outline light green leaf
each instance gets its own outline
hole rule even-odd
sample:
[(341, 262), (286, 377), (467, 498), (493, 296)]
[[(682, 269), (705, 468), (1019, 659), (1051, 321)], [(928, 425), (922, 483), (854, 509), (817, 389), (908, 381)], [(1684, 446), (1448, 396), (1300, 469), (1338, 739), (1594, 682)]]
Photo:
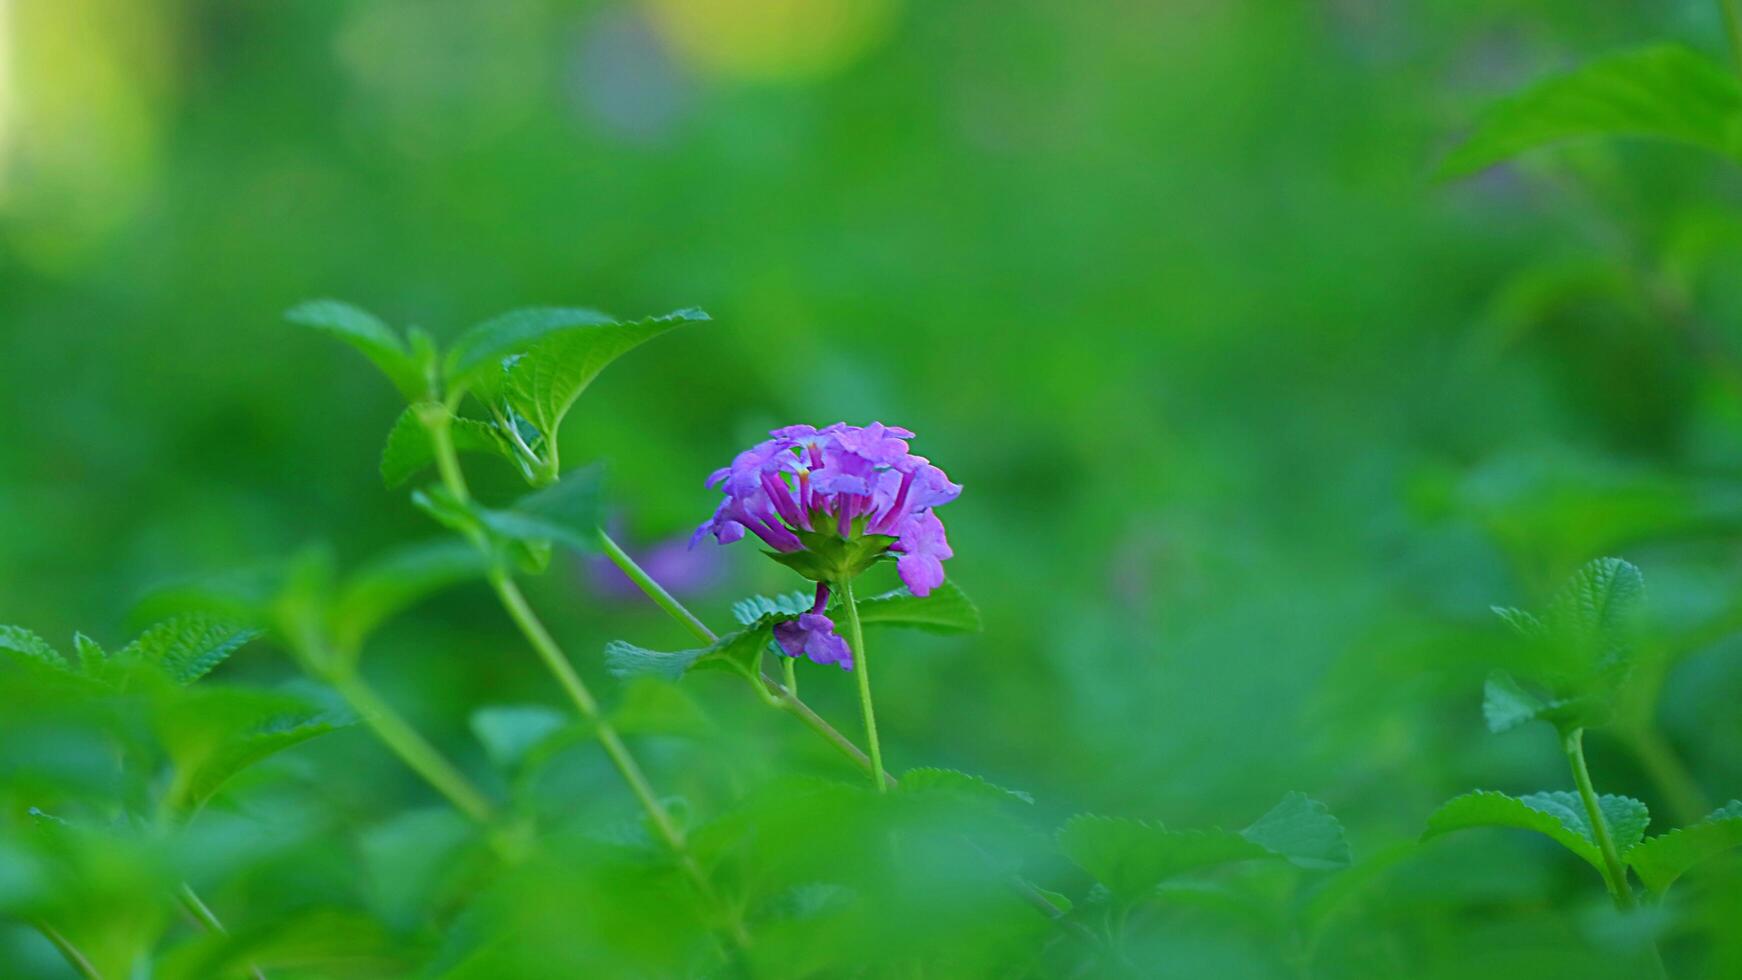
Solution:
[(333, 619), (334, 640), (342, 649), (354, 649), (381, 624), (429, 595), (454, 585), (483, 577), (488, 570), (485, 558), (468, 542), (450, 537), (394, 549), (360, 568), (348, 578), (334, 606)]
[(483, 524), (497, 536), (518, 541), (546, 541), (563, 544), (580, 551), (590, 553), (599, 551), (597, 532), (600, 517), (602, 469), (596, 465), (569, 472), (554, 484), (520, 499), (509, 510), (480, 510)]
[(604, 651), (607, 670), (614, 676), (625, 678), (651, 676), (673, 681), (679, 680), (708, 650), (703, 648), (672, 652), (653, 651), (621, 640), (608, 642)]
[(901, 793), (942, 793), (1000, 804), (1017, 803), (1033, 805), (1033, 797), (1026, 792), (1008, 789), (976, 775), (943, 768), (924, 767), (908, 770), (900, 777), (898, 788)]
[(1300, 867), (1315, 870), (1330, 870), (1348, 867), (1352, 859), (1343, 826), (1324, 804), (1297, 792), (1291, 792), (1267, 813), (1242, 832), (1242, 836)]
[(1535, 720), (1556, 722), (1572, 703), (1563, 699), (1545, 700), (1523, 689), (1511, 675), (1501, 671), (1493, 671), (1485, 682), (1483, 711), (1489, 730), (1494, 733), (1503, 733)]
[(1742, 801), (1732, 801), (1699, 822), (1643, 841), (1627, 853), (1626, 860), (1649, 890), (1661, 894), (1690, 869), (1722, 852), (1742, 846)]
[(81, 672), (89, 676), (94, 676), (102, 671), (107, 662), (107, 654), (99, 643), (82, 632), (75, 634), (74, 645)]
[(1059, 834), (1059, 846), (1065, 855), (1108, 888), (1118, 902), (1128, 903), (1149, 897), (1161, 882), (1186, 872), (1244, 861), (1275, 857), (1267, 848), (1240, 835), (1219, 829), (1183, 831), (1170, 830), (1158, 823), (1081, 814), (1067, 822)]
[(511, 768), (519, 764), (533, 748), (550, 736), (568, 726), (571, 716), (550, 707), (541, 705), (507, 705), (481, 708), (473, 713), (470, 720), (471, 729), (495, 764), (503, 768)]
[(17, 655), (34, 664), (47, 666), (64, 670), (69, 669), (68, 661), (45, 640), (30, 630), (16, 626), (0, 626), (0, 651)]
[(1490, 606), (1491, 610), (1520, 635), (1527, 638), (1541, 638), (1545, 632), (1545, 627), (1532, 613), (1513, 607)]
[(858, 604), (861, 620), (865, 625), (882, 624), (910, 627), (937, 633), (955, 633), (978, 632), (982, 627), (981, 616), (977, 607), (955, 583), (946, 581), (922, 599), (903, 588), (862, 600)]
[[(1565, 791), (1546, 792), (1517, 797), (1490, 791), (1477, 791), (1450, 800), (1430, 817), (1423, 841), (1458, 830), (1482, 827), (1502, 827), (1532, 830), (1552, 838), (1602, 873), (1604, 864), (1579, 795)], [(1623, 854), (1640, 841), (1649, 819), (1645, 804), (1627, 797), (1604, 795), (1598, 801), (1618, 850)]]
[(192, 614), (173, 618), (149, 628), (123, 652), (159, 666), (170, 678), (181, 684), (190, 684), (204, 676), (244, 645), (261, 635), (261, 631), (206, 614)]
[(1679, 46), (1663, 45), (1611, 55), (1562, 76), (1548, 79), (1491, 107), (1469, 138), (1442, 163), (1441, 175), (1451, 177), (1466, 175), (1525, 152), (1575, 138), (1596, 137), (1639, 137), (1687, 144), (1736, 158), (1742, 129), (1742, 89), (1734, 77), (1707, 58)]
[(708, 319), (700, 310), (690, 309), (632, 322), (589, 323), (565, 327), (546, 334), (529, 346), (506, 369), (501, 388), (510, 405), (552, 443), (564, 417), (592, 380), (614, 360), (643, 343), (682, 324)]
[(1636, 566), (1620, 558), (1607, 557), (1594, 560), (1581, 567), (1551, 600), (1548, 612), (1548, 623), (1551, 630), (1583, 637), (1599, 637), (1611, 643), (1621, 641), (1635, 624), (1642, 607), (1645, 593), (1643, 575)]
[(315, 300), (298, 305), (285, 314), (287, 320), (315, 329), (350, 344), (379, 368), (407, 399), (416, 399), (427, 394), (427, 382), (415, 359), (401, 338), (381, 320), (359, 308), (336, 300)]
[(749, 626), (766, 617), (791, 619), (809, 611), (814, 603), (814, 597), (801, 591), (772, 597), (758, 595), (735, 601), (732, 606), (732, 614), (740, 625)]
[(651, 676), (675, 682), (692, 669), (715, 668), (731, 670), (743, 676), (753, 684), (760, 684), (761, 658), (772, 640), (772, 621), (765, 620), (756, 625), (724, 635), (709, 647), (671, 652), (654, 651), (621, 641), (613, 641), (604, 648), (608, 672), (623, 678)]
[[(380, 471), (384, 484), (391, 489), (400, 486), (435, 462), (434, 446), (420, 418), (420, 413), (430, 411), (448, 412), (444, 405), (426, 402), (409, 406), (398, 418), (389, 433), (380, 464)], [(514, 453), (500, 436), (492, 423), (480, 420), (454, 416), (450, 416), (450, 433), (455, 449), (463, 453), (476, 453), (514, 459)]]

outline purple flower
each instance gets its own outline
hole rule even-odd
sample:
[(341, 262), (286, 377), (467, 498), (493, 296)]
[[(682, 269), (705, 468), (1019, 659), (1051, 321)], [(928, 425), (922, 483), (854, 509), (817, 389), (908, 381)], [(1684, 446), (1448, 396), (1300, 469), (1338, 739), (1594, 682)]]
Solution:
[(822, 613), (829, 601), (830, 587), (818, 582), (814, 607), (794, 620), (779, 623), (774, 626), (774, 635), (782, 652), (791, 657), (805, 656), (817, 664), (838, 664), (844, 670), (851, 670), (853, 666), (852, 650), (843, 638), (834, 632), (834, 622)]
[[(706, 484), (726, 495), (712, 517), (696, 531), (691, 544), (710, 533), (722, 544), (741, 539), (748, 531), (761, 539), (778, 559), (818, 582), (837, 583), (850, 579), (887, 553), (897, 554), (899, 575), (914, 594), (923, 597), (945, 580), (941, 562), (953, 555), (934, 509), (957, 499), (963, 488), (926, 459), (908, 451), (912, 431), (875, 422), (862, 427), (839, 423), (820, 429), (801, 424), (774, 430), (769, 439), (738, 455), (730, 466), (711, 474)], [(813, 660), (818, 658), (798, 635), (805, 627), (795, 626), (786, 632)], [(825, 627), (833, 627), (818, 609), (810, 614)], [(782, 647), (797, 655), (783, 636)], [(814, 635), (833, 637), (832, 629)]]

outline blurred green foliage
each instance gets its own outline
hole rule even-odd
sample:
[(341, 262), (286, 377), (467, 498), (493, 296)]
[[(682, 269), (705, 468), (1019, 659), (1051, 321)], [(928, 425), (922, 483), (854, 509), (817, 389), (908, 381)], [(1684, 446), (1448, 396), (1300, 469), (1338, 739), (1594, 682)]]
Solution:
[[(1576, 138), (1449, 182), (1443, 164), (1499, 98), (1608, 55), (1670, 41), (1729, 71), (1717, 3), (1108, 3), (726, 0), (233, 3), (216, 0), (0, 0), (0, 621), (116, 647), (160, 617), (140, 600), (214, 572), (244, 585), (312, 545), (343, 570), (439, 530), (377, 472), (401, 400), (353, 353), (281, 320), (300, 301), (339, 295), (445, 342), (503, 309), (576, 304), (636, 317), (695, 304), (714, 318), (648, 343), (597, 378), (562, 432), (565, 464), (607, 463), (606, 503), (635, 549), (686, 534), (714, 505), (702, 478), (772, 424), (878, 419), (905, 425), (967, 491), (951, 511), (952, 575), (980, 604), (986, 631), (968, 638), (877, 631), (879, 716), (890, 767), (947, 766), (1030, 793), (1033, 804), (870, 794), (828, 746), (716, 676), (650, 696), (606, 673), (608, 640), (668, 651), (692, 644), (679, 627), (573, 558), (527, 584), (538, 607), (623, 726), (729, 890), (758, 897), (754, 969), (764, 975), (840, 975), (841, 963), (931, 965), (930, 975), (1632, 977), (1640, 936), (1657, 936), (1672, 977), (1742, 975), (1738, 865), (1720, 858), (1687, 874), (1652, 915), (1617, 921), (1585, 865), (1539, 836), (1484, 830), (1416, 843), (1438, 806), (1465, 791), (1570, 791), (1565, 762), (1545, 734), (1485, 732), (1482, 682), (1518, 650), (1489, 605), (1540, 608), (1586, 560), (1623, 553), (1649, 581), (1634, 687), (1586, 743), (1598, 788), (1647, 803), (1655, 835), (1742, 795), (1742, 279), (1742, 168), (1719, 154), (1649, 140)], [(224, 786), (170, 844), (124, 816), (161, 793), (164, 768), (116, 770), (113, 748), (163, 724), (165, 704), (50, 696), (32, 674), (0, 677), (0, 976), (70, 976), (32, 916), (126, 950), (151, 936), (162, 976), (219, 977), (271, 960), (273, 976), (673, 976), (707, 969), (715, 922), (649, 845), (629, 796), (562, 704), (484, 588), (463, 584), (381, 628), (360, 660), (366, 678), (511, 815), (500, 835), (479, 834), (358, 725), (285, 750)], [(1240, 827), (1294, 790), (1325, 802), (1343, 823), (1355, 864), (1336, 874), (1262, 859), (1169, 883), (1130, 925), (1121, 961), (1091, 953), (1000, 883), (1014, 866), (1098, 931), (1114, 903), (1050, 836), (1083, 811), (1154, 828)], [(720, 629), (735, 599), (795, 589), (792, 573), (742, 547), (685, 599)], [(299, 675), (281, 635), (240, 649), (208, 681), (279, 690)], [(853, 689), (838, 671), (801, 670), (806, 700), (853, 733)], [(231, 930), (228, 940), (177, 917), (178, 886), (191, 883)], [(476, 465), (475, 490), (493, 504), (521, 492), (511, 468)], [(1684, 137), (1692, 113), (1626, 123)], [(71, 800), (88, 819), (60, 829), (45, 819)], [(1506, 152), (1541, 140), (1486, 131)]]

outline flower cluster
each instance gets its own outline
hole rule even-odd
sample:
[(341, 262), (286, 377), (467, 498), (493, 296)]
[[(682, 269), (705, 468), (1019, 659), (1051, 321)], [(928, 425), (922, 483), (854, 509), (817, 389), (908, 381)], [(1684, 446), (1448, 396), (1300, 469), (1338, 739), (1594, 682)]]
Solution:
[[(726, 495), (712, 518), (698, 529), (691, 543), (710, 533), (723, 545), (753, 533), (769, 546), (771, 556), (821, 584), (834, 585), (849, 581), (886, 554), (895, 555), (899, 575), (912, 593), (924, 597), (945, 580), (942, 562), (953, 554), (935, 509), (956, 499), (963, 489), (924, 457), (909, 452), (910, 431), (876, 422), (862, 427), (838, 423), (821, 429), (801, 424), (771, 431), (771, 438), (738, 455), (730, 465), (711, 474), (706, 484)], [(795, 656), (802, 650), (814, 660), (850, 665), (850, 654), (839, 641), (821, 607), (824, 590), (819, 590), (819, 607), (806, 615), (810, 622), (802, 636), (791, 626), (779, 637), (783, 649)]]

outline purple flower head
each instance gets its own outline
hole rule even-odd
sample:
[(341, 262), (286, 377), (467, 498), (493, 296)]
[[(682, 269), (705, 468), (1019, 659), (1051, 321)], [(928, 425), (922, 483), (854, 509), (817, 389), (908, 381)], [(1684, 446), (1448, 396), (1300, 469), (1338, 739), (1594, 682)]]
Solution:
[[(697, 529), (691, 544), (710, 533), (723, 545), (753, 533), (768, 545), (772, 556), (820, 583), (848, 581), (886, 553), (898, 554), (898, 572), (914, 595), (925, 596), (945, 579), (941, 562), (953, 555), (934, 509), (957, 499), (963, 488), (927, 459), (909, 452), (912, 431), (875, 422), (863, 427), (838, 423), (819, 429), (803, 424), (772, 430), (771, 438), (738, 455), (730, 466), (711, 474), (706, 484), (726, 495), (712, 518)], [(817, 659), (795, 626), (785, 632), (813, 659)], [(833, 627), (818, 609), (811, 614), (823, 626)], [(782, 647), (797, 656), (783, 635)]]

